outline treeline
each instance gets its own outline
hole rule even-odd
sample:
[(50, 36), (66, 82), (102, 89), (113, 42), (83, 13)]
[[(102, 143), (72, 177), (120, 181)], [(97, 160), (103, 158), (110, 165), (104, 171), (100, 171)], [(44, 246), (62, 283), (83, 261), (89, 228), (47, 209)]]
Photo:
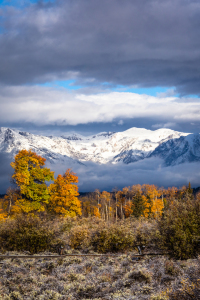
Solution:
[[(79, 197), (82, 207), (82, 216), (87, 217), (95, 216), (107, 221), (114, 220), (123, 219), (127, 218), (131, 216), (137, 217), (153, 218), (157, 219), (161, 216), (165, 207), (169, 205), (169, 203), (176, 199), (179, 200), (194, 199), (193, 191), (190, 184), (179, 189), (175, 187), (171, 187), (167, 189), (159, 188), (154, 185), (145, 184), (141, 185), (134, 185), (130, 187), (124, 187), (121, 191), (116, 188), (111, 192), (95, 190), (95, 192), (84, 195)], [(196, 197), (200, 197), (198, 193)]]
[[(14, 170), (12, 177), (14, 187), (8, 189), (6, 195), (0, 200), (0, 219), (4, 219), (14, 217), (18, 214), (22, 213), (31, 214), (37, 214), (46, 213), (52, 216), (72, 217), (77, 216), (89, 217), (94, 216), (102, 219), (106, 221), (123, 220), (128, 217), (133, 216), (137, 218), (141, 217), (157, 219), (161, 217), (164, 209), (169, 203), (175, 199), (192, 199), (193, 195), (190, 183), (187, 188), (185, 186), (180, 189), (174, 187), (166, 189), (147, 184), (141, 185), (134, 185), (131, 187), (124, 187), (121, 191), (116, 188), (111, 192), (95, 190), (96, 191), (85, 196), (79, 196), (77, 182), (78, 184), (78, 176), (69, 169), (62, 175), (59, 175), (54, 179), (54, 172), (45, 167), (45, 159), (30, 150), (21, 150), (15, 157), (15, 161), (10, 164)], [(49, 181), (53, 182), (48, 187), (47, 182)]]
[[(78, 176), (68, 169), (65, 173), (54, 178), (54, 172), (45, 167), (45, 159), (30, 150), (21, 150), (15, 157), (14, 161), (11, 165), (15, 171), (12, 177), (14, 187), (8, 189), (7, 193), (0, 201), (0, 245), (2, 251), (11, 250), (27, 250), (34, 253), (55, 248), (57, 244), (84, 251), (110, 252), (117, 251), (130, 251), (139, 246), (144, 246), (167, 251), (172, 257), (184, 259), (194, 257), (200, 253), (200, 193), (194, 195), (190, 184), (179, 189), (175, 187), (166, 189), (147, 184), (125, 187), (121, 190), (115, 189), (111, 192), (97, 190), (84, 196), (79, 196), (78, 189)], [(50, 185), (46, 185), (48, 181), (52, 181)]]

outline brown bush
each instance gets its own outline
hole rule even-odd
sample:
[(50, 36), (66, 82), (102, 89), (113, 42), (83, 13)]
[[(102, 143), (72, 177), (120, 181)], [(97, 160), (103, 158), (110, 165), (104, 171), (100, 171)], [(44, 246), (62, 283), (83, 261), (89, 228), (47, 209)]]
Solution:
[(50, 249), (53, 244), (57, 242), (60, 242), (56, 236), (53, 226), (49, 224), (46, 220), (42, 220), (37, 217), (26, 216), (24, 215), (20, 215), (15, 219), (8, 219), (4, 222), (1, 223), (0, 230), (0, 243), (2, 251), (8, 250), (9, 251), (24, 251), (22, 250), (28, 251), (33, 254), (38, 252), (43, 251)]
[(152, 242), (156, 234), (156, 221), (148, 221), (144, 219), (138, 220), (131, 218), (121, 221), (117, 223), (110, 223), (94, 218), (89, 219), (82, 219), (76, 220), (76, 224), (70, 224), (72, 230), (68, 231), (69, 225), (64, 224), (63, 228), (68, 228), (62, 238), (74, 249), (82, 250), (89, 249), (94, 251), (103, 253), (110, 252), (121, 252), (127, 250), (132, 250), (138, 246), (147, 245)]
[(74, 249), (83, 249), (89, 246), (90, 242), (90, 233), (89, 228), (85, 225), (83, 226), (75, 226), (75, 227), (71, 229), (69, 236), (69, 245)]
[(91, 239), (91, 244), (94, 250), (100, 252), (104, 253), (109, 252), (114, 252), (128, 250), (132, 249), (135, 245), (135, 237), (132, 232), (127, 232), (127, 230), (125, 230), (124, 226), (118, 226), (114, 224), (111, 225), (106, 227), (106, 226), (98, 228), (94, 231), (93, 231)]
[(174, 261), (170, 260), (166, 260), (165, 263), (165, 273), (169, 275), (174, 276), (178, 275), (180, 272), (179, 268), (177, 266)]

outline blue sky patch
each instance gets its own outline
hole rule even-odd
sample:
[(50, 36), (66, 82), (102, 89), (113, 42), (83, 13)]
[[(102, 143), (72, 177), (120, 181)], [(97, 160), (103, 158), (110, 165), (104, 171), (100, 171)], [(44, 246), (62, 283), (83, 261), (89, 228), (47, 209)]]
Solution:
[[(27, 6), (31, 4), (37, 3), (41, 0), (0, 0), (0, 7), (5, 6), (12, 6), (21, 8), (22, 7)], [(57, 1), (55, 0), (44, 0), (41, 2), (46, 3), (53, 3)]]
[(39, 84), (40, 86), (51, 87), (56, 88), (61, 87), (65, 88), (69, 90), (77, 90), (81, 88), (83, 88), (83, 86), (77, 85), (74, 83), (77, 81), (73, 80), (66, 80), (64, 81), (59, 81), (47, 82), (43, 84)]

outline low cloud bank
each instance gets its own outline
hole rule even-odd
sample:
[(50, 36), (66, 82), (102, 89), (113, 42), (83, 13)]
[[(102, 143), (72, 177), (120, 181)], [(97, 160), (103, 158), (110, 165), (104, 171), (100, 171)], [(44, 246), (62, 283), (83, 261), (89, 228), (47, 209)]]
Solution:
[[(45, 166), (56, 172), (55, 173), (55, 178), (59, 174), (63, 174), (69, 168), (78, 175), (79, 181), (79, 192), (86, 192), (93, 191), (96, 189), (111, 191), (115, 187), (121, 189), (126, 186), (131, 186), (137, 184), (154, 184), (160, 187), (164, 187), (175, 186), (179, 187), (186, 185), (190, 182), (193, 188), (200, 186), (200, 163), (186, 163), (171, 167), (163, 167), (163, 162), (161, 159), (153, 158), (148, 159), (126, 165), (122, 163), (101, 165), (91, 162), (86, 162), (81, 164), (70, 159), (61, 164), (51, 164), (48, 160)], [(10, 180), (13, 171), (10, 166), (11, 158), (8, 154), (0, 154), (0, 162), (1, 166), (0, 173), (0, 194), (5, 193), (7, 188), (11, 185)]]
[(0, 153), (0, 194), (4, 194), (9, 186), (11, 186), (11, 177), (13, 173), (13, 170), (11, 166), (10, 165), (11, 161), (13, 161), (13, 160), (9, 154), (4, 153)]
[(126, 186), (131, 186), (137, 184), (154, 184), (161, 187), (162, 186), (166, 188), (170, 186), (174, 186), (181, 187), (182, 185), (186, 185), (191, 182), (192, 187), (200, 186), (200, 163), (187, 163), (171, 167), (162, 167), (163, 161), (160, 159), (151, 158), (127, 165), (121, 163), (113, 165), (112, 164), (100, 165), (89, 162), (85, 163), (85, 165), (73, 164), (67, 166), (63, 165), (52, 165), (51, 169), (55, 171), (55, 175), (64, 173), (67, 167), (71, 168), (79, 176), (79, 190), (82, 192), (93, 191), (97, 188), (101, 190), (106, 190), (111, 191), (114, 187), (118, 187), (120, 189)]

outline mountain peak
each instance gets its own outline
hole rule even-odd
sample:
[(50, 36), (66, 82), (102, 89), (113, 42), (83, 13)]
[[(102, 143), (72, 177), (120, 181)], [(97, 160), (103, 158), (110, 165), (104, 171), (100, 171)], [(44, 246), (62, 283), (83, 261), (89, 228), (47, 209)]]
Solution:
[(142, 128), (138, 128), (134, 127), (122, 132), (101, 132), (95, 135), (85, 137), (76, 133), (62, 135), (61, 137), (51, 137), (36, 135), (23, 131), (2, 127), (0, 130), (0, 152), (6, 152), (12, 155), (16, 154), (20, 149), (31, 149), (51, 162), (55, 163), (71, 159), (83, 163), (89, 161), (101, 164), (111, 163), (115, 164), (121, 162), (127, 164), (146, 159), (154, 156), (162, 158), (168, 166), (188, 161), (197, 161), (200, 156), (200, 134), (194, 134), (184, 133), (165, 128), (158, 129), (153, 131)]

